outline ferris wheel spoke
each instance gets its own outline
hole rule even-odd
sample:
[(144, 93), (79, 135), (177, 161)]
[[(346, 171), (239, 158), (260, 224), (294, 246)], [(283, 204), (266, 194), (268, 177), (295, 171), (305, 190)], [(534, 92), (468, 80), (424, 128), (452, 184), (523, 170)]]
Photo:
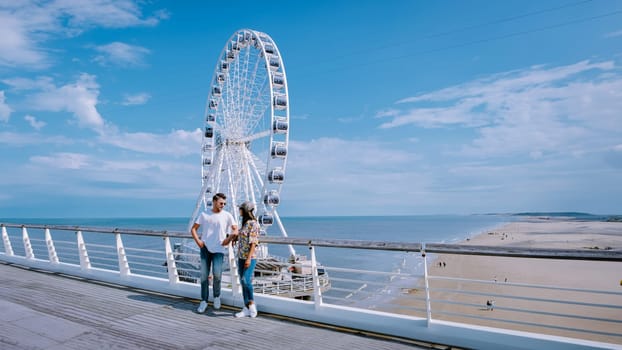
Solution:
[(251, 50), (245, 50), (245, 59), (244, 63), (246, 70), (244, 84), (242, 88), (244, 91), (245, 100), (243, 101), (242, 108), (243, 111), (247, 111), (250, 107), (253, 91), (253, 88), (256, 82), (256, 77), (259, 61), (260, 60), (255, 60), (254, 67), (250, 67), (251, 65)]
[[(257, 202), (256, 194), (263, 186), (261, 179), (253, 176), (254, 174), (258, 174), (253, 157), (252, 153), (246, 148), (244, 152), (245, 163), (246, 165), (245, 170), (247, 189), (246, 187), (247, 193), (251, 193), (250, 199), (253, 203)], [(259, 179), (259, 181), (256, 180)]]
[(271, 131), (269, 130), (265, 130), (252, 135), (249, 135), (238, 140), (240, 142), (250, 142), (259, 139), (263, 138), (268, 137), (271, 135)]
[(248, 162), (249, 166), (252, 171), (252, 172), (255, 177), (255, 181), (259, 186), (260, 187), (264, 187), (263, 178), (259, 172), (263, 169), (265, 173), (265, 166), (262, 166), (261, 170), (257, 165), (258, 163), (261, 164), (261, 161), (256, 158), (256, 156), (249, 151), (248, 154)]
[[(247, 134), (251, 132), (255, 127), (257, 123), (263, 116), (269, 105), (266, 102), (266, 100), (264, 88), (267, 84), (267, 80), (262, 76), (258, 76), (259, 72), (259, 62), (256, 62), (250, 77), (247, 81), (245, 88), (247, 89), (247, 93), (245, 97), (245, 102), (242, 115), (245, 117)], [(259, 82), (262, 86), (257, 86)]]
[[(255, 89), (257, 89), (256, 82), (257, 78), (253, 75), (248, 81), (239, 83), (241, 94), (237, 99), (236, 107), (229, 111), (228, 115), (231, 115), (230, 122), (237, 124), (237, 129), (240, 131), (239, 134), (244, 135), (248, 135), (256, 127), (257, 123), (261, 120), (269, 105), (265, 102), (266, 98), (266, 92), (260, 90), (258, 94), (256, 93)], [(267, 85), (264, 80), (263, 86)]]
[[(257, 162), (255, 160), (253, 156), (250, 160), (251, 169), (253, 170), (253, 174), (258, 187), (259, 188), (263, 188), (264, 186), (263, 178), (257, 166)], [(261, 204), (265, 211), (265, 209), (266, 209), (264, 204), (263, 203)]]
[[(269, 83), (264, 82), (255, 99), (254, 103), (253, 103), (249, 112), (249, 116), (255, 117), (251, 119), (249, 125), (252, 131), (256, 127), (262, 119), (262, 117), (267, 111), (271, 104), (266, 103), (266, 96), (270, 96), (271, 92), (269, 88)], [(267, 99), (270, 100), (270, 98)]]
[[(265, 84), (266, 80), (264, 75), (265, 71), (261, 69), (261, 60), (255, 59), (252, 66), (250, 60), (251, 50), (248, 50), (245, 64), (246, 68), (246, 75), (244, 81), (244, 85), (240, 88), (245, 92), (241, 110), (243, 111), (241, 115), (252, 120), (254, 117), (253, 109), (256, 105), (258, 100), (257, 95), (258, 84)], [(247, 134), (252, 130), (252, 125), (246, 122)]]

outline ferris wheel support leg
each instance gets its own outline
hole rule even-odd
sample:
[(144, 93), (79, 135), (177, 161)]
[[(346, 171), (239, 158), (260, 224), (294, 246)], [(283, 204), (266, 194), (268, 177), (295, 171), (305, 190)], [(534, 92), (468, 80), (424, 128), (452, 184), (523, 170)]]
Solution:
[(238, 221), (239, 217), (239, 213), (236, 209), (238, 201), (237, 196), (236, 198), (236, 193), (233, 188), (233, 181), (231, 171), (232, 170), (228, 168), (227, 173), (229, 180), (229, 187), (228, 189), (230, 194), (229, 203), (231, 210), (230, 208), (230, 212), (234, 217), (236, 222)]
[(202, 187), (198, 197), (197, 200), (196, 204), (189, 222), (187, 230), (188, 232), (186, 233), (189, 233), (192, 227), (200, 209), (202, 203), (204, 199), (204, 195), (207, 187), (208, 186), (207, 181)]
[[(277, 224), (279, 227), (283, 236), (285, 237), (289, 237), (288, 236), (280, 218), (277, 211), (275, 209), (274, 214)], [(296, 252), (292, 245), (288, 245), (288, 249), (289, 249), (291, 255), (294, 256), (296, 255)]]

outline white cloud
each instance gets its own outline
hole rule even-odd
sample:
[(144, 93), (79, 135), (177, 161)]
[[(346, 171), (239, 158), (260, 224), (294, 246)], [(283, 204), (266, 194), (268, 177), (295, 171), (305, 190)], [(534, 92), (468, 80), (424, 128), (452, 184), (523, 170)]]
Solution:
[(124, 95), (124, 99), (122, 103), (122, 105), (141, 105), (146, 103), (151, 97), (151, 95), (147, 93), (137, 93), (139, 94), (127, 95), (129, 94)]
[(6, 104), (5, 99), (4, 91), (0, 91), (0, 121), (4, 122), (8, 122), (11, 114), (12, 113), (12, 109)]
[[(383, 212), (400, 201), (408, 201), (409, 197), (422, 192), (430, 182), (425, 173), (416, 172), (415, 168), (422, 156), (389, 142), (365, 141), (353, 141), (336, 138), (319, 138), (308, 142), (290, 141), (290, 145), (286, 178), (286, 183), (283, 188), (288, 210), (303, 212), (307, 210), (318, 215), (335, 215), (334, 207), (345, 206), (336, 212), (342, 213), (344, 209), (348, 213), (370, 214), (379, 209)], [(406, 209), (402, 206), (393, 211), (404, 213)], [(297, 204), (302, 206), (297, 209)]]
[(64, 197), (81, 196), (87, 197), (140, 198), (194, 198), (197, 190), (200, 186), (200, 171), (196, 165), (185, 162), (171, 161), (164, 159), (127, 159), (106, 157), (73, 152), (61, 152), (48, 155), (41, 155), (30, 157), (29, 164), (15, 167), (15, 171), (3, 178), (3, 185), (21, 186), (26, 185), (27, 192), (32, 191), (36, 192), (44, 188), (47, 193), (60, 194)]
[(374, 141), (352, 141), (336, 138), (320, 138), (305, 142), (300, 142), (294, 141), (290, 142), (291, 152), (295, 154), (294, 159), (298, 159), (304, 162), (303, 168), (317, 168), (317, 171), (322, 171), (328, 167), (342, 168), (346, 169), (351, 168), (369, 167), (369, 171), (374, 170), (381, 158), (384, 166), (398, 166), (415, 159), (415, 155), (407, 151), (398, 148), (392, 149), (390, 143), (385, 144)]
[(75, 170), (83, 168), (89, 165), (89, 156), (83, 154), (63, 152), (64, 153), (57, 153), (50, 156), (34, 156), (30, 158), (30, 162), (42, 166), (49, 167), (59, 169), (71, 169)]
[(387, 117), (393, 117), (397, 116), (401, 114), (401, 111), (398, 109), (393, 108), (390, 108), (383, 110), (376, 113), (376, 117), (378, 118)]
[[(92, 174), (88, 177), (93, 179), (93, 176), (100, 180), (113, 181), (118, 177), (113, 174), (126, 171), (130, 173), (134, 173), (136, 177), (143, 176), (138, 172), (151, 169), (170, 170), (174, 167), (168, 162), (145, 160), (135, 160), (129, 161), (104, 159), (83, 153), (63, 152), (59, 152), (44, 156), (34, 156), (30, 158), (30, 163), (37, 166), (43, 166), (50, 169), (80, 169)], [(121, 176), (119, 182), (126, 182)], [(99, 172), (103, 175), (94, 175)]]
[[(105, 120), (97, 110), (99, 91), (99, 85), (96, 81), (96, 77), (88, 74), (82, 74), (76, 81), (57, 87), (52, 79), (44, 77), (32, 80), (22, 78), (16, 79), (6, 79), (2, 81), (15, 90), (34, 90), (27, 98), (30, 108), (41, 111), (62, 112), (69, 112), (73, 114), (78, 126), (88, 128), (96, 132), (100, 143), (114, 146), (119, 148), (147, 154), (166, 154), (176, 156), (183, 156), (196, 153), (201, 143), (201, 131), (197, 129), (192, 131), (174, 130), (167, 134), (157, 134), (142, 132), (121, 132), (117, 126)], [(150, 96), (145, 93), (125, 96), (124, 104), (146, 102)], [(41, 122), (37, 122), (33, 117), (26, 118), (33, 127), (42, 126)]]
[(26, 135), (21, 133), (7, 132), (0, 132), (0, 144), (13, 145), (22, 145), (33, 144), (36, 139), (35, 135), (30, 134)]
[(46, 90), (53, 89), (54, 87), (53, 79), (51, 77), (47, 77), (39, 77), (35, 79), (21, 78), (11, 78), (3, 79), (2, 82), (10, 86), (13, 91), (41, 90)]
[(164, 154), (176, 156), (183, 156), (191, 154), (196, 154), (200, 148), (202, 134), (200, 128), (193, 131), (178, 130), (174, 130), (167, 134), (162, 135), (142, 132), (133, 133), (123, 132), (119, 132), (115, 126), (108, 126), (102, 133), (98, 140), (102, 143), (112, 145), (120, 148), (148, 154)]
[(342, 118), (337, 118), (336, 120), (341, 123), (346, 124), (348, 124), (355, 123), (363, 118), (359, 117), (340, 117)]
[(151, 16), (145, 16), (137, 3), (130, 0), (58, 0), (56, 1), (16, 1), (0, 3), (0, 66), (26, 66), (30, 68), (42, 68), (49, 65), (49, 60), (43, 42), (52, 37), (65, 37), (78, 35), (84, 31), (97, 27), (112, 28), (120, 28), (138, 26), (155, 26), (162, 20), (168, 18), (168, 12), (161, 10), (157, 11)]
[(524, 103), (532, 103), (533, 92), (548, 92), (549, 96), (542, 97), (534, 96), (545, 102), (550, 99), (567, 97), (563, 94), (570, 82), (581, 82), (582, 74), (597, 71), (601, 72), (611, 70), (615, 68), (614, 62), (591, 63), (588, 61), (583, 61), (572, 65), (549, 68), (537, 66), (521, 71), (515, 71), (493, 75), (489, 77), (413, 97), (405, 98), (397, 101), (397, 106), (410, 103), (414, 103), (422, 105), (414, 108), (398, 111), (392, 108), (390, 114), (383, 110), (378, 116), (392, 117), (391, 121), (382, 124), (380, 128), (390, 128), (410, 124), (414, 124), (426, 127), (438, 127), (446, 125), (457, 125), (476, 126), (496, 121), (497, 117), (506, 118), (508, 112), (512, 112), (512, 107), (519, 107)]
[(60, 87), (51, 86), (47, 86), (45, 90), (30, 96), (32, 108), (36, 110), (52, 111), (56, 112), (63, 111), (72, 112), (77, 121), (79, 126), (90, 128), (94, 130), (99, 131), (104, 127), (104, 120), (97, 110), (96, 106), (98, 102), (99, 87), (94, 76), (85, 73), (80, 76), (76, 82), (64, 85)]
[(153, 26), (158, 24), (160, 20), (168, 18), (167, 12), (162, 10), (158, 11), (151, 17), (143, 18), (142, 12), (136, 1), (128, 0), (58, 0), (46, 6), (50, 11), (60, 17), (61, 15), (67, 17), (67, 27), (76, 30), (84, 30), (93, 27), (118, 28), (137, 26)]
[(622, 128), (622, 77), (612, 62), (596, 62), (583, 61), (572, 65), (549, 68), (540, 66), (521, 71), (499, 74), (479, 80), (400, 100), (393, 108), (402, 107), (399, 113), (383, 111), (379, 114), (389, 119), (379, 127), (387, 129), (407, 125), (438, 128), (448, 126), (475, 130), (478, 136), (460, 147), (459, 153), (468, 156), (491, 156), (524, 155), (537, 159), (552, 153), (560, 152), (579, 155), (590, 149), (601, 149), (604, 145), (619, 140)]
[(622, 36), (622, 30), (617, 31), (611, 32), (606, 34), (605, 37), (609, 38), (612, 37), (617, 37)]
[(28, 30), (23, 22), (18, 18), (13, 17), (10, 13), (3, 11), (0, 6), (0, 34), (0, 66), (8, 66), (10, 67), (20, 65), (39, 67), (45, 66), (45, 55), (37, 47), (35, 39), (29, 36)]
[(75, 141), (66, 137), (62, 136), (43, 136), (36, 133), (26, 133), (4, 132), (0, 132), (0, 144), (3, 144), (11, 146), (41, 145), (45, 144), (64, 145), (75, 143)]
[(37, 120), (34, 116), (28, 115), (27, 114), (24, 118), (34, 129), (39, 130), (43, 128), (46, 124), (45, 122)]
[(144, 64), (144, 56), (150, 53), (148, 49), (138, 46), (131, 45), (120, 42), (115, 42), (95, 47), (95, 50), (102, 54), (95, 57), (94, 61), (102, 65), (106, 65), (110, 64), (124, 67), (131, 66), (135, 66)]

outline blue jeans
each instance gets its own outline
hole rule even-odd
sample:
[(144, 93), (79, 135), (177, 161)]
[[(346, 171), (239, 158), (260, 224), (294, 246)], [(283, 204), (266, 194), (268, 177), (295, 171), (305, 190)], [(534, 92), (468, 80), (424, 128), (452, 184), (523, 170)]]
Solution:
[(238, 259), (238, 273), (242, 289), (243, 298), (245, 306), (248, 306), (250, 302), (254, 301), (253, 289), (252, 282), (252, 278), (254, 274), (254, 270), (256, 265), (256, 259), (251, 259), (250, 267), (246, 268), (244, 266), (246, 259)]
[(221, 284), (222, 270), (224, 254), (222, 253), (210, 253), (205, 245), (200, 249), (200, 255), (201, 263), (200, 261), (201, 272), (200, 276), (201, 292), (201, 300), (208, 301), (209, 295), (209, 284), (208, 277), (212, 268), (213, 268), (212, 274), (213, 276), (212, 284), (214, 297), (219, 297), (221, 290)]

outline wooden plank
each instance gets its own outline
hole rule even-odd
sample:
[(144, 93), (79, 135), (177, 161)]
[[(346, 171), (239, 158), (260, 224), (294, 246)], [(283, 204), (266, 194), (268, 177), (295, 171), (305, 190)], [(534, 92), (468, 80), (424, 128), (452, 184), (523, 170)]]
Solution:
[[(0, 349), (34, 348), (59, 349), (107, 348), (112, 349), (155, 349), (170, 348), (203, 349), (213, 348), (226, 349), (238, 349), (242, 348), (272, 350), (299, 348), (324, 348), (350, 350), (367, 348), (380, 349), (428, 349), (416, 343), (398, 339), (386, 338), (299, 322), (292, 322), (276, 316), (263, 314), (254, 319), (249, 318), (237, 319), (232, 315), (239, 310), (226, 307), (216, 311), (209, 308), (206, 314), (196, 314), (197, 301), (155, 293), (29, 269), (5, 263), (0, 263), (0, 313), (6, 317), (0, 331)], [(53, 318), (57, 329), (75, 329), (73, 334), (61, 334), (55, 331), (54, 336), (22, 327), (24, 320), (18, 317), (27, 313), (34, 322), (47, 322)], [(11, 309), (20, 309), (16, 312), (11, 313)], [(440, 349), (449, 347), (436, 346)]]

